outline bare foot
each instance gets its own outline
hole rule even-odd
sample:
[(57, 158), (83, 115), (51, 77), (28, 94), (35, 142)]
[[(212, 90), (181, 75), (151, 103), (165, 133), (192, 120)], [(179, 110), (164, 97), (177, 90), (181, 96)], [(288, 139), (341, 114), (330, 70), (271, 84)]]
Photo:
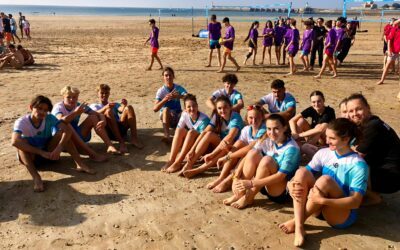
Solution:
[(264, 63), (263, 61), (258, 64), (262, 65), (264, 64)]
[(228, 206), (232, 204), (234, 202), (235, 202), (240, 199), (240, 196), (234, 195), (232, 195), (232, 196), (228, 198), (223, 200), (223, 204)]
[(87, 166), (88, 165), (80, 164), (82, 165), (77, 165), (76, 169), (79, 173), (80, 172), (91, 174), (96, 174), (96, 171)]
[(380, 85), (381, 85), (385, 82), (382, 81), (380, 81), (375, 84)]
[(172, 165), (168, 167), (165, 171), (167, 173), (174, 173), (178, 171), (182, 168), (182, 165), (179, 163), (173, 163)]
[(212, 189), (218, 185), (220, 183), (221, 183), (222, 180), (218, 179), (215, 180), (211, 182), (206, 185), (207, 189)]
[(93, 156), (90, 156), (90, 160), (91, 159), (96, 162), (104, 162), (108, 160), (108, 157), (105, 155), (97, 154)]
[(187, 170), (183, 171), (183, 176), (189, 179), (193, 177), (198, 174), (198, 171), (195, 169), (189, 169), (191, 170)]
[(284, 233), (289, 234), (294, 233), (295, 229), (295, 223), (294, 219), (292, 219), (284, 223), (278, 225), (278, 226)]
[(132, 140), (131, 143), (133, 146), (139, 149), (143, 149), (144, 147), (144, 146), (140, 141), (136, 139), (137, 140)]
[(295, 74), (292, 72), (290, 72), (285, 75), (289, 76)]
[(150, 67), (146, 68), (146, 71), (151, 71), (152, 69), (153, 68)]
[(226, 192), (229, 188), (231, 186), (231, 182), (229, 181), (224, 181), (222, 182), (213, 188), (212, 191), (215, 193), (219, 193)]
[(161, 171), (164, 172), (174, 163), (170, 161), (167, 161), (165, 165), (161, 168)]
[(363, 197), (362, 206), (369, 206), (378, 205), (382, 203), (383, 202), (383, 198), (381, 197), (379, 193), (378, 193), (367, 191), (367, 194)]
[(240, 199), (235, 202), (231, 204), (231, 206), (238, 209), (242, 209), (246, 207), (252, 203), (247, 199), (246, 195), (243, 195)]
[(335, 74), (331, 77), (334, 78), (338, 77), (337, 76), (337, 74)]
[(123, 154), (128, 153), (128, 150), (126, 145), (124, 144), (126, 143), (120, 143), (119, 153), (120, 151), (122, 155)]
[(43, 192), (45, 190), (43, 182), (41, 179), (42, 178), (38, 178), (33, 180), (34, 184), (34, 189), (33, 187), (34, 192)]
[(209, 65), (204, 66), (206, 67), (211, 67), (210, 63)]
[(321, 75), (317, 75), (312, 77), (316, 78), (314, 79), (321, 79)]
[(239, 65), (236, 70), (237, 73), (241, 68)]
[(110, 145), (107, 149), (107, 153), (109, 153), (115, 155), (121, 155), (121, 152), (116, 149), (115, 147), (111, 145), (111, 147)]
[(305, 231), (303, 227), (298, 227), (297, 229), (296, 227), (295, 233), (294, 246), (299, 247), (303, 245), (305, 240), (305, 235), (306, 235)]

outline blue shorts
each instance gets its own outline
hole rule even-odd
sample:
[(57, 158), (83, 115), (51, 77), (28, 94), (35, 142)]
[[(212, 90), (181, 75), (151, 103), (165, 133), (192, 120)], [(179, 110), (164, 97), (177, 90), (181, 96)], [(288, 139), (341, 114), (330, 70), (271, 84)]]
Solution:
[(218, 40), (214, 40), (210, 39), (209, 41), (209, 45), (210, 49), (216, 49), (214, 48), (220, 49), (221, 47), (221, 45), (220, 45)]
[(309, 50), (306, 51), (302, 50), (301, 53), (302, 56), (307, 56), (311, 53), (310, 52)]
[(81, 128), (78, 126), (71, 124), (74, 129), (82, 140), (86, 143), (88, 143), (91, 139), (91, 133), (90, 133), (85, 137), (83, 136), (81, 132)]
[[(172, 128), (176, 128), (178, 124), (181, 114), (182, 113), (172, 109), (169, 109), (170, 121), (170, 127)], [(161, 121), (162, 121), (162, 117), (163, 109), (164, 109), (163, 107), (160, 111), (160, 115), (159, 116)]]
[[(349, 227), (354, 224), (358, 216), (357, 210), (356, 209), (352, 209), (348, 217), (345, 222), (341, 223), (343, 224), (331, 225), (331, 226), (336, 229), (345, 229)], [(325, 220), (325, 219), (322, 213), (318, 216), (317, 217), (318, 219)]]
[(340, 51), (335, 51), (333, 55), (335, 57), (337, 57), (339, 55)]
[(15, 36), (16, 36), (16, 30), (11, 30), (11, 34)]

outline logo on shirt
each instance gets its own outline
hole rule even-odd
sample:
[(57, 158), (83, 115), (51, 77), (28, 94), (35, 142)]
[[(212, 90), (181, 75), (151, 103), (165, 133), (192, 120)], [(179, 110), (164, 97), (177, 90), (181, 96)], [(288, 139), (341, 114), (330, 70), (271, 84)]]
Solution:
[(333, 166), (334, 168), (338, 168), (339, 166), (339, 164), (338, 163), (334, 163)]

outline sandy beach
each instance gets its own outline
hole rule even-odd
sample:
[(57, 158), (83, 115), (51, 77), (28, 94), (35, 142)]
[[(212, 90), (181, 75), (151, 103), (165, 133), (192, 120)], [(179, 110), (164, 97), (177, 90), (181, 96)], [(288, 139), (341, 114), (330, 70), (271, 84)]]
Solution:
[[(146, 17), (54, 16), (30, 16), (32, 41), (23, 40), (22, 45), (32, 51), (37, 64), (23, 70), (5, 69), (0, 72), (0, 172), (0, 249), (267, 249), (293, 249), (293, 235), (286, 235), (277, 228), (278, 224), (293, 217), (292, 204), (277, 205), (258, 195), (253, 206), (243, 210), (224, 206), (221, 201), (231, 193), (214, 194), (204, 186), (218, 175), (216, 169), (191, 180), (160, 172), (160, 168), (168, 158), (169, 147), (160, 142), (162, 130), (158, 114), (151, 111), (156, 91), (162, 84), (161, 70), (145, 71), (149, 60), (150, 48), (142, 45), (150, 33)], [(75, 171), (70, 157), (64, 154), (58, 163), (45, 166), (40, 173), (48, 190), (34, 194), (30, 174), (16, 159), (16, 150), (9, 145), (14, 120), (27, 113), (30, 100), (36, 94), (46, 95), (55, 103), (61, 101), (60, 89), (67, 84), (80, 88), (80, 101), (96, 102), (95, 86), (107, 82), (111, 87), (111, 100), (118, 101), (125, 98), (134, 106), (138, 121), (139, 136), (146, 146), (141, 151), (130, 146), (128, 156), (112, 156), (107, 163), (95, 163), (88, 159), (84, 161), (97, 170), (97, 175), (90, 176)], [(285, 81), (287, 90), (295, 96), (298, 102), (298, 112), (309, 106), (309, 94), (314, 90), (321, 90), (325, 95), (327, 104), (336, 109), (341, 99), (354, 92), (362, 92), (370, 103), (373, 112), (400, 133), (400, 103), (395, 99), (399, 89), (399, 77), (391, 74), (383, 86), (376, 86), (382, 72), (382, 43), (378, 24), (362, 24), (362, 28), (369, 32), (357, 34), (355, 44), (345, 62), (338, 70), (339, 78), (333, 79), (326, 75), (318, 81), (312, 78), (317, 72), (301, 73), (287, 78), (288, 66), (265, 65), (243, 67), (238, 74), (239, 81), (237, 88), (244, 96), (245, 105), (249, 105), (270, 91), (270, 82), (277, 77)], [(399, 219), (400, 209), (400, 193), (384, 196), (385, 202), (378, 206), (360, 209), (359, 221), (347, 230), (334, 230), (323, 221), (311, 217), (307, 223), (307, 239), (304, 249), (400, 249)], [(212, 68), (206, 68), (208, 51), (206, 39), (192, 38), (191, 19), (162, 18), (159, 54), (164, 64), (175, 68), (176, 81), (198, 97), (201, 112), (211, 113), (204, 103), (214, 90), (222, 87), (222, 74), (217, 74), (216, 56)], [(231, 22), (236, 29), (237, 40), (233, 54), (241, 64), (248, 47), (243, 42), (251, 23)], [(90, 144), (98, 151), (105, 152), (106, 148), (96, 135)], [(196, 31), (205, 26), (205, 18), (196, 18)], [(226, 70), (234, 70), (229, 61)], [(301, 68), (300, 59), (296, 58), (297, 65)]]

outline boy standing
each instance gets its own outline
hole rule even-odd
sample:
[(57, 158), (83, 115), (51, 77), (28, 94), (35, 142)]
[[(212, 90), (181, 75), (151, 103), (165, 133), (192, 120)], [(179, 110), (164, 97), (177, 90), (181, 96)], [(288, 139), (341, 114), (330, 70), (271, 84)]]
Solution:
[(223, 72), (224, 68), (226, 64), (226, 59), (228, 58), (236, 67), (236, 71), (240, 71), (240, 67), (236, 61), (235, 58), (233, 58), (231, 54), (233, 50), (233, 48), (235, 37), (235, 30), (233, 26), (231, 26), (228, 16), (223, 19), (223, 22), (226, 28), (225, 38), (219, 43), (225, 46), (224, 50), (222, 64), (218, 72), (219, 73)]
[(159, 33), (159, 29), (160, 28), (156, 27), (156, 22), (154, 19), (150, 19), (149, 22), (151, 29), (152, 30), (149, 37), (144, 44), (145, 46), (150, 40), (151, 50), (151, 62), (147, 70), (151, 70), (154, 62), (154, 59), (156, 59), (160, 66), (160, 70), (163, 69), (163, 66), (160, 59), (158, 55), (159, 44), (158, 39)]

